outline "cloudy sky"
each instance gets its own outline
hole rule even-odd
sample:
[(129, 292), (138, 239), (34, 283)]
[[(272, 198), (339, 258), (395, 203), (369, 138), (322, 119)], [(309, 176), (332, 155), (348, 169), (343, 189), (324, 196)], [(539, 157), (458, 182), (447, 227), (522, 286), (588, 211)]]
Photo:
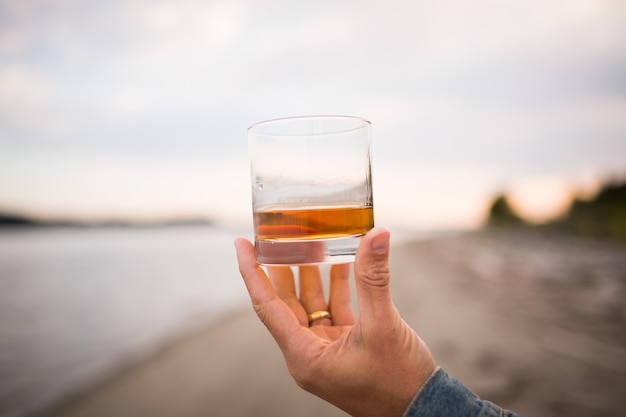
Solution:
[(251, 218), (246, 128), (260, 120), (310, 114), (357, 115), (373, 123), (373, 165), (375, 210), (378, 224), (431, 228), (473, 227), (479, 224), (491, 197), (500, 190), (510, 190), (519, 209), (539, 220), (561, 207), (572, 192), (589, 192), (602, 178), (626, 175), (626, 3), (622, 0), (467, 0), (407, 1), (163, 0), (0, 0), (0, 208), (43, 216), (94, 218), (127, 217), (147, 219), (171, 216), (205, 216), (232, 223), (247, 224)]

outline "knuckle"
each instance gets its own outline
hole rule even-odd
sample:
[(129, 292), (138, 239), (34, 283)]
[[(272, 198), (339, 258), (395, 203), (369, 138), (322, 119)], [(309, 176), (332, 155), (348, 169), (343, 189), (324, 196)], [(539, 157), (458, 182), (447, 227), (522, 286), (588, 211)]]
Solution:
[(360, 270), (360, 279), (362, 283), (373, 288), (378, 288), (385, 289), (389, 287), (390, 279), (390, 271), (388, 263), (384, 262), (367, 265)]
[(268, 312), (268, 310), (266, 304), (262, 303), (257, 303), (259, 304), (253, 304), (253, 308), (257, 316), (260, 320), (262, 323), (266, 324), (269, 317)]

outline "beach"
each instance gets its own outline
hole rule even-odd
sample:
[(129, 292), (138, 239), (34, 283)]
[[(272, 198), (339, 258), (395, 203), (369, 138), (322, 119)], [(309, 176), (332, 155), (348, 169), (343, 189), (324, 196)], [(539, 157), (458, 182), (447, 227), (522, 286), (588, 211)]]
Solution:
[[(391, 268), (393, 298), (402, 316), (428, 344), (440, 366), (463, 382), (483, 398), (527, 416), (585, 416), (624, 415), (626, 393), (626, 246), (618, 243), (585, 240), (536, 232), (495, 230), (444, 235), (436, 237), (392, 242)], [(164, 416), (256, 416), (325, 417), (346, 416), (343, 412), (297, 387), (289, 375), (277, 346), (249, 306), (241, 306), (219, 321), (167, 344), (149, 357), (74, 394), (40, 415), (45, 417)]]

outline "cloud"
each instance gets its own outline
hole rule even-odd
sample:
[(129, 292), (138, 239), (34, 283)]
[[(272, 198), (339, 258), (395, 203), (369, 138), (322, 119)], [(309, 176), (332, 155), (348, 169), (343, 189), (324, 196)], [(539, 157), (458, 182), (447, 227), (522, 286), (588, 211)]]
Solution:
[(443, 229), (474, 228), (480, 225), (486, 214), (488, 199), (499, 189), (499, 180), (492, 170), (477, 165), (465, 164), (450, 164), (432, 163), (410, 164), (401, 162), (391, 163), (387, 161), (375, 164), (373, 168), (374, 202), (377, 221), (389, 226), (428, 229)]
[(164, 157), (187, 158), (201, 157), (211, 164), (228, 156), (246, 155), (246, 128), (253, 123), (270, 118), (308, 114), (346, 114), (365, 117), (373, 121), (375, 157), (385, 164), (481, 167), (502, 182), (526, 176), (574, 175), (579, 170), (623, 169), (626, 86), (626, 7), (623, 2), (607, 0), (479, 0), (469, 3), (460, 0), (365, 2), (224, 1), (172, 0), (29, 2), (0, 1), (0, 146), (23, 156), (32, 151), (130, 158), (160, 164)]
[(48, 140), (60, 137), (71, 131), (71, 120), (55, 104), (56, 85), (43, 74), (39, 73), (36, 68), (15, 64), (0, 68), (0, 145), (7, 142), (17, 144), (23, 140), (27, 141), (34, 137), (44, 137)]
[(14, 111), (18, 112), (31, 111), (36, 111), (48, 102), (51, 92), (51, 88), (48, 81), (32, 70), (27, 67), (16, 65), (0, 68), (0, 109), (4, 112), (9, 112)]
[(234, 158), (224, 154), (220, 163), (209, 164), (201, 157), (194, 158), (160, 157), (151, 159), (105, 155), (96, 155), (80, 152), (51, 155), (45, 152), (32, 152), (27, 155), (5, 153), (0, 156), (0, 198), (1, 208), (13, 208), (27, 211), (39, 216), (57, 218), (79, 218), (103, 220), (120, 218), (145, 219), (163, 219), (181, 217), (207, 218), (235, 224), (251, 220), (251, 207), (249, 187), (249, 172), (246, 154)]

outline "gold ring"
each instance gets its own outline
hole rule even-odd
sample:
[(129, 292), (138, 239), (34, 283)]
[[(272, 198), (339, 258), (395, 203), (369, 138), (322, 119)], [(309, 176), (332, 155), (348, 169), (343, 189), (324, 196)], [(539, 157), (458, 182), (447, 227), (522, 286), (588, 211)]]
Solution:
[(307, 316), (309, 323), (309, 324), (317, 320), (319, 320), (325, 318), (331, 319), (331, 315), (329, 311), (321, 310), (312, 313)]

